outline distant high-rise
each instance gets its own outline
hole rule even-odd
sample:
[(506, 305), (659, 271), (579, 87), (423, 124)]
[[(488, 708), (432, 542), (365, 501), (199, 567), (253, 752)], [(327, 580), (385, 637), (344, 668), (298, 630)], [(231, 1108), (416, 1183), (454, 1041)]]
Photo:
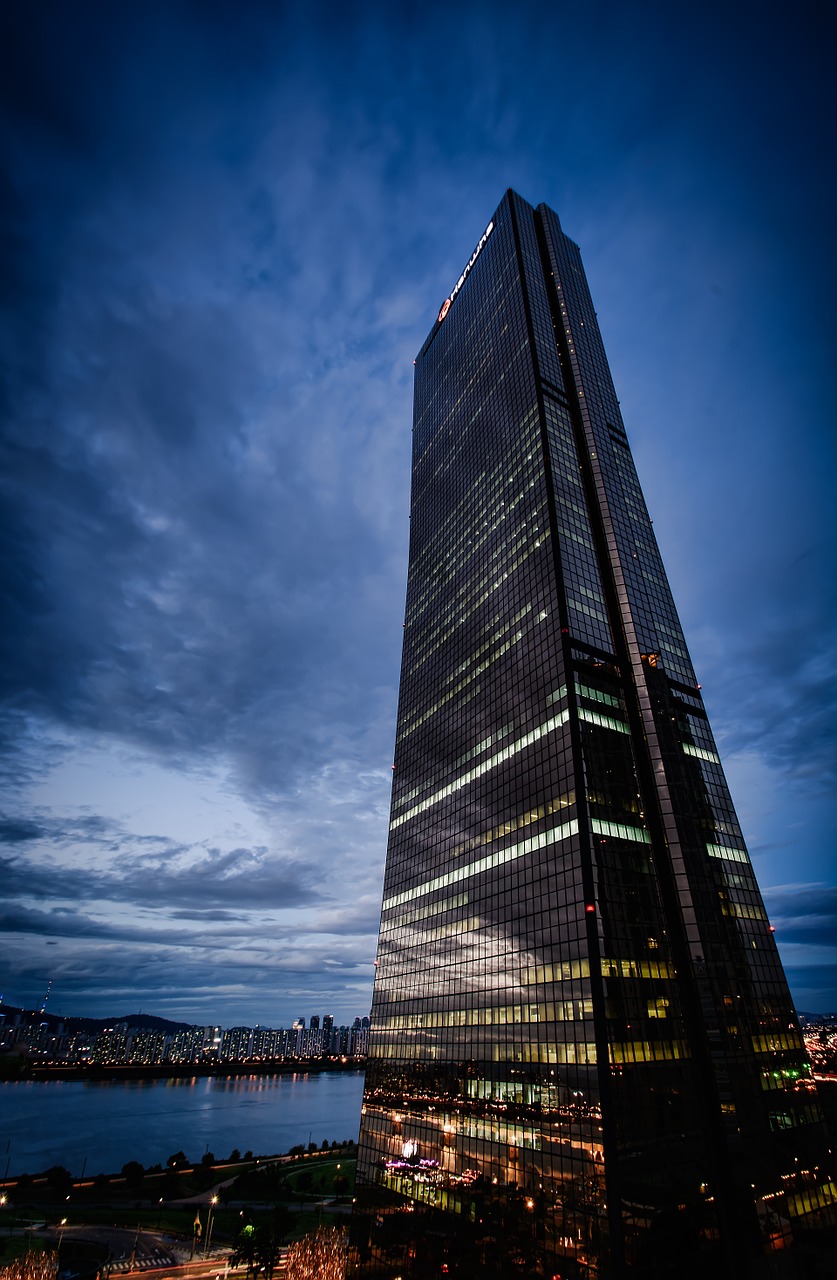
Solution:
[(349, 1275), (388, 1276), (692, 1277), (793, 1275), (798, 1245), (836, 1212), (825, 1135), (792, 1002), (731, 800), (634, 467), (578, 251), (547, 207), (533, 208), (509, 190), (453, 288), (416, 360), (410, 560), (390, 831), (359, 1157), (359, 1197)]

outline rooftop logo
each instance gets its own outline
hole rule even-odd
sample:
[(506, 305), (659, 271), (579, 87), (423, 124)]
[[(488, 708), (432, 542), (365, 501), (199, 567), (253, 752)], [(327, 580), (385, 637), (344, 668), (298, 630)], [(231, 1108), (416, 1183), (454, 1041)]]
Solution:
[(468, 262), (449, 296), (445, 299), (438, 316), (438, 322), (441, 323), (447, 315), (454, 300), (468, 276), (494, 227), (492, 220), (486, 228)]

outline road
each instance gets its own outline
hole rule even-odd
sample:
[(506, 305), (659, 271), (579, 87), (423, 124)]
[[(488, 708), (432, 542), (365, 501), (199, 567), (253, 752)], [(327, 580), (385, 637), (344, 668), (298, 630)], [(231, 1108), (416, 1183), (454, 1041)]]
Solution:
[[(137, 1268), (131, 1271), (120, 1272), (121, 1276), (130, 1277), (144, 1276), (144, 1280), (244, 1280), (247, 1273), (247, 1267), (228, 1267), (225, 1258), (210, 1259), (202, 1259), (176, 1266), (151, 1269)], [(273, 1277), (282, 1277), (285, 1272), (287, 1249), (283, 1247)]]
[(202, 1279), (204, 1275), (225, 1274), (228, 1249), (211, 1249), (208, 1259), (200, 1256), (191, 1263), (187, 1261), (190, 1247), (185, 1241), (160, 1232), (100, 1225), (79, 1224), (50, 1229), (44, 1235), (52, 1244), (89, 1241), (103, 1246), (109, 1251), (112, 1261), (107, 1264), (107, 1275), (126, 1275), (139, 1274), (157, 1276), (168, 1274), (182, 1276), (183, 1280)]

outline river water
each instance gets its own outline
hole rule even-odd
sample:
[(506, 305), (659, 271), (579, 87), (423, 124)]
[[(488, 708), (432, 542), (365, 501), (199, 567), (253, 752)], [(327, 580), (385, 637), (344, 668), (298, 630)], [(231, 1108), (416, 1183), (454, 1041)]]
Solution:
[(87, 1082), (73, 1081), (8, 1082), (0, 1084), (0, 1174), (38, 1173), (56, 1164), (64, 1166), (75, 1176), (117, 1172), (131, 1159), (146, 1165), (165, 1163), (169, 1155), (182, 1149), (190, 1161), (197, 1162), (208, 1149), (221, 1161), (235, 1148), (259, 1155), (282, 1153), (298, 1143), (357, 1140), (364, 1078), (362, 1071), (242, 1077)]

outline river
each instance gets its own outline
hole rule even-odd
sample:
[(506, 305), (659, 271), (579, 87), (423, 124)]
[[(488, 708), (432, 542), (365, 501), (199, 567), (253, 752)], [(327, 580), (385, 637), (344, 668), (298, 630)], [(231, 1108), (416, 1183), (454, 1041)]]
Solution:
[(208, 1149), (221, 1161), (235, 1148), (261, 1155), (280, 1153), (299, 1143), (357, 1140), (364, 1078), (362, 1071), (267, 1076), (87, 1082), (83, 1081), (8, 1082), (0, 1084), (0, 1174), (8, 1167), (9, 1175), (40, 1172), (54, 1165), (63, 1165), (75, 1176), (117, 1172), (131, 1159), (148, 1166), (165, 1163), (169, 1155), (182, 1149), (189, 1160), (197, 1163)]

